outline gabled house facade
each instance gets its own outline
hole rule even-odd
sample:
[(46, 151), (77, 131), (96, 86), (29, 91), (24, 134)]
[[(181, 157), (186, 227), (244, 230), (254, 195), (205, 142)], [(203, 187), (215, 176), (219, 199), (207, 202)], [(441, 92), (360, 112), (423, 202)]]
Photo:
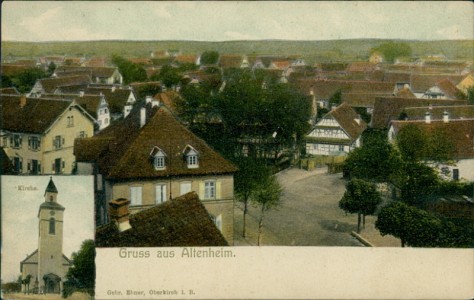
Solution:
[(203, 204), (216, 223), (229, 244), (233, 245), (233, 178), (236, 168), (177, 121), (167, 109), (158, 105), (158, 101), (152, 101), (144, 107), (134, 108), (128, 117), (110, 126), (94, 137), (76, 140), (74, 152), (77, 156), (79, 174), (94, 174), (96, 179), (96, 223), (100, 226), (109, 222), (108, 203), (114, 199), (123, 198), (130, 200), (130, 212), (135, 213), (170, 200), (192, 191), (197, 193)]
[(13, 164), (15, 174), (72, 174), (75, 167), (75, 158), (73, 154), (74, 138), (92, 136), (94, 132), (94, 118), (87, 113), (83, 108), (73, 101), (69, 101), (54, 99), (46, 99), (28, 98), (24, 96), (2, 95), (0, 96), (3, 125), (0, 131), (1, 145)]
[(60, 77), (80, 75), (89, 75), (93, 83), (104, 84), (123, 84), (123, 77), (119, 72), (118, 68), (114, 67), (92, 67), (64, 66), (60, 66), (56, 68), (53, 74), (53, 77)]
[(366, 129), (367, 125), (353, 109), (347, 104), (343, 103), (326, 114), (322, 119), (317, 122), (310, 132), (305, 138), (306, 144), (306, 153), (313, 155), (345, 156), (346, 155), (355, 148), (360, 146), (360, 139), (362, 132)]
[(99, 95), (103, 95), (107, 102), (110, 112), (110, 117), (112, 120), (116, 120), (128, 115), (136, 102), (137, 98), (134, 92), (131, 88), (122, 88), (114, 86), (106, 87), (97, 87), (93, 85), (89, 85), (84, 91), (84, 94)]

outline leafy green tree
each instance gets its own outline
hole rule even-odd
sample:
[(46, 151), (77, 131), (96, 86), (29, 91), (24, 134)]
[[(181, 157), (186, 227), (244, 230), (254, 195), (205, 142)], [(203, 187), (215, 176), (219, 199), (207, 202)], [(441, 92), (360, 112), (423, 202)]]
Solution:
[(342, 92), (343, 91), (339, 90), (331, 96), (329, 100), (329, 105), (330, 107), (334, 106), (337, 106), (341, 104), (342, 100)]
[(14, 87), (16, 87), (19, 92), (22, 93), (26, 93), (30, 91), (33, 87), (37, 80), (40, 79), (49, 77), (49, 76), (44, 70), (37, 68), (30, 68), (23, 71), (17, 75), (11, 77), (11, 81)]
[(47, 74), (50, 76), (55, 72), (56, 68), (56, 64), (54, 62), (50, 62), (50, 64), (48, 66), (47, 70)]
[(408, 124), (400, 129), (397, 135), (396, 142), (402, 156), (405, 161), (412, 162), (419, 161), (423, 159), (426, 155), (428, 150), (428, 139), (424, 131), (420, 127), (413, 124)]
[(234, 187), (237, 200), (243, 203), (244, 207), (243, 212), (243, 223), (242, 236), (246, 237), (246, 216), (248, 212), (248, 205), (251, 198), (269, 179), (268, 179), (271, 175), (270, 169), (265, 164), (264, 160), (259, 160), (249, 157), (239, 157), (236, 161), (238, 168), (238, 170), (234, 177)]
[(372, 53), (377, 51), (381, 53), (386, 61), (390, 63), (394, 62), (396, 58), (401, 57), (408, 57), (412, 55), (412, 50), (409, 44), (401, 42), (395, 42), (389, 41), (391, 42), (384, 43), (380, 45), (377, 47), (371, 49)]
[(378, 182), (387, 182), (399, 177), (403, 166), (403, 162), (399, 154), (387, 140), (385, 130), (369, 129), (363, 133), (362, 140), (363, 144), (362, 147), (357, 148), (350, 152), (345, 162), (345, 169), (350, 172), (351, 177)]
[(147, 75), (145, 69), (139, 64), (133, 63), (126, 59), (122, 57), (117, 55), (112, 55), (112, 61), (118, 68), (123, 77), (124, 84), (127, 84), (133, 82), (142, 82), (147, 80)]
[(72, 254), (72, 265), (69, 269), (66, 275), (67, 280), (65, 281), (63, 291), (63, 298), (67, 297), (76, 291), (88, 292), (90, 295), (94, 295), (95, 279), (95, 245), (93, 240), (84, 240), (79, 251)]
[(419, 126), (412, 124), (408, 124), (399, 130), (396, 140), (397, 145), (404, 160), (408, 162), (418, 162), (423, 161), (428, 162), (441, 163), (448, 162), (453, 159), (455, 147), (449, 133), (445, 129), (441, 128), (429, 134)]
[(382, 201), (380, 193), (377, 190), (375, 184), (363, 180), (357, 179), (353, 179), (348, 183), (346, 187), (346, 191), (343, 196), (339, 203), (339, 207), (345, 211), (351, 213), (358, 213), (358, 221), (357, 232), (360, 232), (361, 219), (364, 218), (364, 227), (365, 225), (365, 216), (374, 214), (377, 207), (380, 203)]
[(10, 77), (3, 74), (0, 74), (0, 88), (3, 88), (12, 87), (13, 85), (12, 81)]
[(219, 54), (217, 51), (206, 51), (201, 54), (201, 58), (200, 61), (201, 65), (206, 65), (215, 64), (218, 62)]
[(19, 280), (10, 282), (2, 283), (1, 288), (4, 293), (16, 293), (21, 292), (21, 275)]
[(135, 89), (136, 94), (139, 101), (143, 101), (146, 97), (147, 96), (154, 96), (162, 91), (162, 87), (155, 84), (143, 84), (145, 85), (141, 85), (136, 88)]
[(402, 247), (406, 245), (416, 247), (436, 247), (439, 243), (439, 233), (442, 227), (441, 221), (433, 215), (425, 211), (399, 201), (396, 201), (385, 207), (381, 210), (375, 223), (375, 226), (383, 236), (388, 234), (400, 238)]
[(255, 191), (252, 198), (253, 201), (260, 205), (260, 214), (258, 226), (258, 230), (257, 245), (260, 245), (261, 239), (261, 233), (263, 226), (264, 217), (266, 212), (275, 207), (279, 206), (281, 203), (280, 198), (282, 194), (282, 189), (275, 176), (269, 176), (262, 185), (259, 186), (258, 190)]
[(422, 163), (416, 162), (410, 162), (405, 164), (404, 169), (404, 173), (405, 177), (402, 184), (401, 191), (401, 196), (404, 201), (410, 204), (415, 205), (419, 205), (425, 200), (426, 200), (435, 193), (439, 182), (438, 175), (434, 169)]
[(162, 68), (159, 75), (159, 78), (167, 88), (172, 88), (176, 86), (180, 81), (182, 77), (182, 76), (179, 70), (168, 65), (166, 65), (162, 67)]

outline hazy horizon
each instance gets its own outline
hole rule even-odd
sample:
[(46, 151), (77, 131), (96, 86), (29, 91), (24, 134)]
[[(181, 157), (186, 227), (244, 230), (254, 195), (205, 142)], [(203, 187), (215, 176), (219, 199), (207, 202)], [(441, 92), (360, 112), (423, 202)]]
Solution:
[(42, 1), (38, 2), (20, 1), (4, 1), (2, 5), (2, 41), (22, 42), (97, 41), (180, 41), (213, 42), (279, 40), (292, 41), (322, 41), (364, 39), (391, 39), (425, 41), (454, 40), (474, 40), (474, 3), (466, 1), (451, 2), (419, 1), (393, 1), (385, 2), (357, 1), (353, 2), (339, 1), (303, 1), (299, 2), (279, 1), (160, 1), (156, 2), (140, 1)]

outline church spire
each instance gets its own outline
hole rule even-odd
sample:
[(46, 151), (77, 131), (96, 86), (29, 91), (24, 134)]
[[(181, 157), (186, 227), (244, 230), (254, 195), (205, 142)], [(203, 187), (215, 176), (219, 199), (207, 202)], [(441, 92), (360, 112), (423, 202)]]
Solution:
[(52, 177), (51, 175), (50, 180), (47, 187), (45, 191), (45, 195), (47, 193), (58, 193), (58, 191), (53, 181)]

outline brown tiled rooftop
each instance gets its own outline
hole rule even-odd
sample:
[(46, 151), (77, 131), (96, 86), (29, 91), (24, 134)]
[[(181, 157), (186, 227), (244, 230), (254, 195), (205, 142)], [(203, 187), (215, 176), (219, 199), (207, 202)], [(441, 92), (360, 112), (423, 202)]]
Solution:
[(130, 220), (131, 229), (121, 232), (117, 231), (116, 224), (112, 223), (96, 228), (95, 244), (99, 247), (171, 247), (194, 246), (228, 246), (226, 241), (211, 219), (208, 213), (195, 192), (192, 192), (131, 215)]

